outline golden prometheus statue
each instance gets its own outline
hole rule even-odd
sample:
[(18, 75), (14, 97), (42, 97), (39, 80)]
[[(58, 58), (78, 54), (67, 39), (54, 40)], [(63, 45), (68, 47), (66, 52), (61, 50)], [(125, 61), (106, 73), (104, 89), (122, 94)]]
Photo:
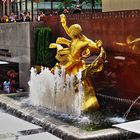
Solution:
[[(84, 89), (84, 99), (83, 110), (86, 110), (90, 108), (98, 109), (99, 108), (99, 104), (97, 98), (96, 98), (94, 89), (93, 84), (91, 79), (93, 74), (102, 70), (103, 68), (103, 64), (106, 58), (106, 54), (102, 46), (102, 41), (100, 40), (94, 42), (82, 34), (82, 29), (80, 25), (78, 24), (74, 24), (69, 27), (67, 26), (66, 22), (66, 18), (64, 14), (61, 14), (60, 17), (61, 23), (68, 36), (72, 39), (71, 40), (65, 39), (67, 38), (59, 37), (57, 38), (56, 43), (51, 43), (49, 47), (50, 48), (57, 48), (57, 50), (56, 59), (57, 59), (59, 63), (58, 62), (57, 66), (63, 66), (65, 69), (67, 74), (71, 74), (76, 75), (79, 70), (83, 71), (82, 72), (82, 82)], [(90, 64), (86, 66), (85, 59), (88, 57), (93, 53), (99, 53), (98, 57)], [(67, 47), (62, 47), (65, 46)]]

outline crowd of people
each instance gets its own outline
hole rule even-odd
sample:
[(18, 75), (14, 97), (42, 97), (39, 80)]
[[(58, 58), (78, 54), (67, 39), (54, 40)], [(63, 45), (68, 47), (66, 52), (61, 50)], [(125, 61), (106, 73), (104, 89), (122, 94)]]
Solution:
[[(0, 19), (1, 24), (2, 23), (17, 22), (21, 22), (32, 21), (32, 17), (30, 13), (31, 12), (26, 12), (22, 13), (24, 12), (20, 12), (16, 15), (14, 12), (10, 12), (12, 13), (8, 16), (7, 15), (3, 15)], [(77, 5), (75, 9), (72, 11), (71, 11), (68, 9), (67, 8), (63, 9), (64, 10), (60, 13), (63, 14), (61, 13), (66, 14), (81, 14), (83, 13), (79, 5)], [(44, 11), (40, 11), (36, 17), (35, 18), (36, 21), (40, 21), (43, 16), (45, 16), (45, 15), (43, 12)], [(52, 11), (50, 12), (52, 13), (46, 14), (47, 15), (51, 15), (49, 16), (58, 15), (60, 14), (56, 11), (54, 10)]]
[(0, 18), (0, 22), (2, 23), (15, 22), (22, 22), (31, 21), (32, 19), (30, 12), (23, 12), (25, 13), (21, 12), (19, 12), (16, 16), (14, 12), (11, 12), (9, 16), (5, 15), (4, 15)]
[(62, 13), (65, 14), (82, 14), (83, 12), (81, 8), (80, 9), (80, 5), (76, 5), (75, 9), (71, 11), (69, 9), (65, 8)]

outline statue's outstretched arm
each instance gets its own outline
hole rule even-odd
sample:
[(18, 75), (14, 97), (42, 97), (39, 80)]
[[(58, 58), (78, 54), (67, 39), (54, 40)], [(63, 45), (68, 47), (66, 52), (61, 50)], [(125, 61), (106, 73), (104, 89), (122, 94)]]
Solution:
[(71, 41), (67, 39), (62, 37), (58, 37), (56, 41), (57, 44), (63, 44), (68, 46), (69, 47), (70, 47)]
[(69, 33), (69, 29), (66, 24), (66, 16), (63, 14), (61, 14), (60, 17), (61, 23), (64, 29), (68, 36), (70, 36)]
[(94, 43), (91, 39), (88, 44), (90, 52), (92, 53), (93, 52), (100, 52), (100, 49), (102, 45), (103, 44), (101, 40), (95, 41)]

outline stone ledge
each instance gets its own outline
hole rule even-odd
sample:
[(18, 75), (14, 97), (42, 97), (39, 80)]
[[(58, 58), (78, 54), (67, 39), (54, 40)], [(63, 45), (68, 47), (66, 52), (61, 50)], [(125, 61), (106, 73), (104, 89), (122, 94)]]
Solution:
[(105, 140), (110, 140), (108, 139), (115, 140), (122, 139), (124, 140), (129, 138), (133, 138), (134, 135), (135, 137), (134, 133), (114, 128), (104, 129), (96, 131), (88, 132), (84, 130), (80, 129), (68, 124), (49, 116), (45, 116), (38, 113), (35, 109), (27, 107), (27, 108), (22, 107), (20, 106), (20, 102), (14, 100), (10, 98), (5, 95), (0, 95), (0, 108), (17, 117), (38, 125), (42, 127), (47, 131), (65, 140), (98, 140), (96, 139)]

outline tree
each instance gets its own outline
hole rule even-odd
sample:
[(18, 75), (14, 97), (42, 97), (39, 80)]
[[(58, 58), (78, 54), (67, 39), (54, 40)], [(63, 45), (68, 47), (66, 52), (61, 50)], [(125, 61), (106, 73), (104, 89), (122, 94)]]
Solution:
[(60, 4), (58, 6), (59, 9), (70, 8), (72, 5), (74, 1), (75, 0), (62, 0)]
[(102, 1), (103, 0), (84, 0), (82, 3), (82, 5), (87, 4), (91, 4), (92, 10), (92, 12), (95, 11), (95, 7), (96, 5), (100, 5), (101, 7)]
[(100, 5), (102, 4), (102, 0), (61, 0), (61, 2), (58, 6), (58, 9), (62, 9), (66, 8), (71, 9), (75, 7), (75, 5), (79, 4), (81, 6), (85, 4), (91, 4), (92, 8), (92, 10), (93, 12), (95, 8), (95, 4)]

